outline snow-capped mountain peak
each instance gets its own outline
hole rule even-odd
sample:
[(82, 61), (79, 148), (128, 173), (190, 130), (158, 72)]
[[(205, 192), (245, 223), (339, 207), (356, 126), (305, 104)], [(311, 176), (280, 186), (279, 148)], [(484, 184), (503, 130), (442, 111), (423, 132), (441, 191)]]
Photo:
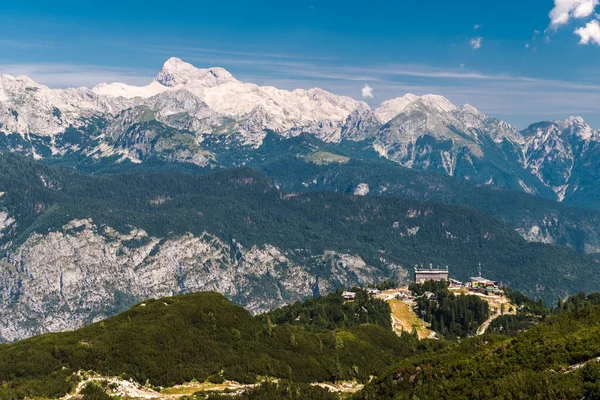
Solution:
[(548, 122), (541, 122), (530, 126), (522, 132), (527, 138), (546, 141), (550, 139), (558, 141), (569, 140), (573, 138), (584, 141), (600, 141), (600, 133), (594, 130), (587, 124), (583, 118), (576, 116), (571, 116), (563, 120)]
[[(244, 123), (236, 125), (242, 132), (255, 134), (259, 130), (268, 129), (282, 133), (295, 128), (327, 126), (332, 123), (341, 129), (341, 125), (352, 112), (358, 108), (368, 108), (367, 104), (349, 97), (339, 96), (318, 88), (306, 90), (302, 89), (291, 91), (241, 82), (223, 68), (212, 68), (204, 69), (198, 68), (177, 58), (168, 59), (153, 82), (146, 86), (139, 87), (118, 83), (97, 85), (92, 91), (98, 95), (114, 98), (122, 98), (131, 99), (140, 105), (160, 104), (165, 105), (175, 101), (169, 94), (174, 91), (183, 91), (197, 98), (203, 106), (201, 112), (193, 108), (183, 110), (179, 101), (167, 108), (174, 110), (178, 109), (196, 117), (200, 114), (205, 115), (207, 110), (211, 111), (214, 118), (229, 118)], [(193, 100), (187, 99), (186, 104), (194, 104)], [(170, 98), (158, 101), (161, 96)], [(252, 126), (252, 132), (248, 132), (248, 126)]]
[(380, 121), (384, 124), (386, 124), (401, 113), (405, 111), (408, 107), (412, 105), (416, 106), (420, 105), (439, 112), (449, 112), (455, 110), (456, 106), (452, 104), (449, 100), (442, 96), (429, 94), (430, 95), (418, 96), (410, 93), (403, 96), (385, 101), (375, 110), (375, 114)]
[(155, 81), (166, 87), (171, 87), (182, 86), (192, 82), (207, 87), (213, 87), (232, 82), (237, 82), (233, 75), (223, 68), (217, 68), (201, 69), (196, 67), (177, 58), (171, 58), (165, 62), (161, 71), (156, 78)]
[(420, 97), (413, 94), (409, 93), (403, 96), (385, 101), (375, 110), (375, 114), (380, 121), (384, 124), (387, 123), (403, 111), (405, 110), (408, 105), (415, 101)]
[(557, 122), (559, 126), (564, 127), (563, 129), (570, 134), (576, 136), (582, 140), (586, 141), (591, 139), (597, 141), (598, 139), (598, 132), (595, 132), (585, 121), (582, 117), (576, 116), (571, 116), (563, 121), (559, 121)]
[(418, 101), (419, 101), (428, 107), (442, 112), (450, 112), (458, 108), (453, 104), (446, 98), (442, 96), (429, 94), (430, 95), (425, 95), (420, 97)]

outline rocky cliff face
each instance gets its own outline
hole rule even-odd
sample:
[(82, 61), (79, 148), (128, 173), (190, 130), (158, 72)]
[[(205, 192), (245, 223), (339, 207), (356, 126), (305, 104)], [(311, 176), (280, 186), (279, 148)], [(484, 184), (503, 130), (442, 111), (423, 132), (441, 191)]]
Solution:
[[(210, 234), (196, 236), (189, 234), (171, 238), (149, 237), (143, 230), (133, 229), (126, 235), (118, 233), (109, 227), (99, 227), (91, 220), (74, 220), (57, 231), (32, 235), (19, 247), (0, 262), (0, 338), (10, 341), (43, 333), (69, 330), (108, 317), (142, 299), (169, 296), (180, 293), (214, 291), (222, 293), (255, 314), (319, 293), (325, 293), (341, 286), (364, 285), (376, 281), (375, 269), (366, 264), (360, 257), (332, 252), (309, 256), (302, 264), (295, 260), (294, 255), (269, 245), (245, 248), (235, 242), (228, 244)], [(318, 278), (309, 267), (319, 265), (321, 273)], [(397, 278), (406, 278), (406, 271), (397, 269)], [(327, 268), (329, 278), (323, 278), (323, 267)]]

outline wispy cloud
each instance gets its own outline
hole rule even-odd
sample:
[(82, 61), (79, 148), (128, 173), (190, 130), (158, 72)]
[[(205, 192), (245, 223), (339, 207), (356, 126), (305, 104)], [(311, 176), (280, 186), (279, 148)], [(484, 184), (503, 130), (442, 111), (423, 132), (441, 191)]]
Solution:
[(4, 39), (0, 39), (0, 48), (8, 48), (26, 50), (43, 48), (47, 48), (58, 47), (55, 43), (44, 42), (34, 41), (28, 41), (8, 39), (2, 38)]
[(229, 49), (212, 47), (192, 46), (172, 46), (166, 45), (164, 46), (141, 46), (136, 49), (146, 52), (165, 55), (169, 57), (175, 54), (185, 54), (191, 56), (201, 56), (206, 57), (212, 55), (240, 56), (255, 59), (273, 59), (296, 60), (332, 60), (333, 58), (329, 57), (325, 57), (301, 55), (286, 53), (273, 53), (261, 51), (247, 50)]
[(483, 38), (481, 37), (471, 38), (470, 43), (471, 47), (476, 50), (476, 49), (480, 49), (482, 46), (482, 42)]

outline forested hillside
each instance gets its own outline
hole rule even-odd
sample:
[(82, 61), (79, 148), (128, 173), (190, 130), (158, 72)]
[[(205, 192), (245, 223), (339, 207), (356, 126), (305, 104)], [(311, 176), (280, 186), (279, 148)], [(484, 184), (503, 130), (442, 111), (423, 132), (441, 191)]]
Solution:
[(455, 295), (448, 290), (448, 285), (445, 281), (437, 282), (430, 281), (420, 284), (414, 283), (409, 286), (410, 291), (416, 296), (417, 313), (427, 322), (431, 324), (431, 329), (443, 338), (450, 339), (462, 338), (474, 336), (479, 328), (488, 317), (490, 312), (488, 303), (477, 296), (463, 295)]
[[(330, 250), (336, 250), (359, 255), (369, 263), (381, 266), (381, 258), (407, 269), (418, 263), (449, 265), (456, 278), (464, 279), (473, 273), (479, 261), (485, 265), (487, 275), (533, 295), (551, 297), (577, 291), (600, 289), (595, 260), (562, 248), (526, 243), (518, 234), (499, 222), (481, 213), (458, 207), (404, 200), (396, 197), (363, 198), (333, 193), (310, 193), (299, 195), (287, 195), (279, 191), (264, 176), (247, 169), (232, 170), (210, 175), (166, 174), (127, 174), (92, 176), (40, 165), (17, 156), (3, 155), (0, 179), (0, 190), (6, 193), (0, 201), (17, 223), (11, 235), (5, 235), (4, 241), (11, 240), (13, 247), (25, 240), (31, 233), (59, 229), (73, 219), (91, 218), (95, 223), (126, 232), (131, 226), (143, 229), (150, 235), (159, 237), (188, 232), (198, 234), (207, 231), (227, 240), (234, 238), (244, 245), (269, 244), (288, 249), (306, 249), (314, 253)], [(381, 276), (390, 276), (384, 269)]]
[(368, 386), (353, 399), (549, 399), (597, 399), (600, 395), (600, 313), (596, 295), (588, 299), (584, 297), (573, 301), (580, 306), (573, 306), (572, 311), (556, 310), (556, 315), (546, 317), (544, 321), (512, 339), (497, 335), (488, 335), (470, 339), (450, 345), (433, 353), (425, 353), (412, 357), (393, 366), (381, 377)]
[[(305, 136), (287, 140), (285, 150), (278, 148), (284, 146), (280, 139), (268, 135), (263, 151), (273, 148), (274, 158), (264, 154), (253, 157), (248, 164), (263, 171), (284, 191), (331, 191), (351, 193), (362, 183), (369, 186), (369, 195), (398, 196), (403, 198), (424, 201), (435, 201), (447, 204), (462, 205), (479, 210), (504, 222), (528, 240), (567, 246), (582, 252), (591, 253), (600, 252), (600, 213), (591, 209), (579, 208), (522, 192), (508, 190), (497, 186), (492, 182), (488, 185), (477, 185), (464, 180), (450, 177), (440, 174), (404, 168), (390, 161), (384, 160), (354, 144), (327, 145)], [(314, 155), (325, 153), (338, 156), (337, 160), (331, 157), (323, 162), (315, 162)], [(347, 157), (340, 163), (340, 156)]]
[[(574, 207), (567, 201), (563, 203), (517, 191), (501, 188), (497, 182), (491, 182), (487, 185), (475, 184), (465, 180), (436, 173), (405, 168), (392, 161), (383, 159), (371, 148), (362, 142), (345, 141), (338, 144), (327, 143), (307, 134), (292, 138), (283, 138), (273, 133), (268, 133), (261, 147), (252, 149), (234, 143), (224, 142), (219, 138), (207, 137), (203, 145), (210, 149), (221, 168), (246, 166), (263, 171), (281, 190), (290, 192), (327, 191), (353, 193), (360, 184), (368, 184), (369, 195), (397, 196), (402, 198), (423, 201), (434, 201), (454, 205), (462, 205), (479, 210), (504, 222), (529, 241), (547, 243), (570, 247), (580, 252), (593, 253), (600, 252), (600, 214), (597, 210)], [(183, 171), (193, 173), (205, 173), (214, 172), (214, 167), (202, 168), (193, 164), (164, 162), (157, 158), (151, 158), (142, 164), (102, 162), (76, 157), (67, 157), (44, 160), (58, 165), (71, 166), (89, 173), (118, 173), (126, 171), (151, 172)]]
[[(393, 275), (391, 269), (403, 268), (410, 271), (415, 264), (448, 265), (456, 278), (465, 279), (474, 273), (480, 261), (484, 266), (486, 275), (533, 296), (553, 300), (572, 292), (600, 290), (600, 279), (596, 273), (599, 264), (596, 259), (559, 247), (528, 243), (503, 223), (482, 213), (462, 207), (406, 200), (396, 197), (360, 197), (339, 193), (321, 193), (287, 194), (279, 190), (264, 176), (253, 170), (237, 169), (206, 175), (197, 175), (180, 173), (158, 174), (140, 173), (91, 176), (53, 167), (44, 166), (18, 156), (3, 155), (1, 160), (0, 191), (5, 193), (0, 199), (0, 204), (16, 222), (8, 227), (1, 240), (13, 249), (35, 232), (42, 234), (60, 229), (72, 220), (89, 218), (100, 226), (107, 226), (126, 233), (133, 227), (145, 230), (151, 237), (164, 238), (189, 232), (196, 235), (208, 232), (227, 242), (233, 240), (245, 246), (270, 244), (281, 249), (303, 249), (292, 256), (301, 262), (308, 254), (318, 254), (329, 250), (358, 255), (370, 265), (379, 269), (382, 280)], [(131, 247), (143, 245), (145, 239), (141, 238), (130, 242)], [(319, 267), (305, 264), (307, 269)]]
[(322, 297), (308, 299), (302, 302), (297, 302), (293, 304), (279, 308), (258, 316), (263, 321), (279, 325), (288, 324), (310, 331), (346, 328), (368, 323), (381, 326), (387, 329), (391, 329), (390, 308), (386, 302), (372, 298), (365, 290), (355, 288), (356, 300), (349, 302), (343, 299), (341, 290)]
[(253, 317), (245, 310), (232, 304), (221, 295), (214, 293), (201, 293), (146, 301), (117, 316), (73, 332), (44, 335), (12, 344), (0, 345), (0, 399), (47, 398), (61, 397), (72, 390), (79, 381), (77, 371), (94, 371), (105, 376), (120, 376), (140, 383), (166, 387), (194, 380), (200, 381), (229, 379), (244, 383), (255, 383), (260, 375), (308, 383), (349, 379), (367, 381), (371, 375), (378, 375), (388, 364), (426, 348), (410, 335), (401, 338), (395, 335), (389, 326), (345, 324), (345, 329), (319, 329), (311, 332), (286, 324), (280, 325)]

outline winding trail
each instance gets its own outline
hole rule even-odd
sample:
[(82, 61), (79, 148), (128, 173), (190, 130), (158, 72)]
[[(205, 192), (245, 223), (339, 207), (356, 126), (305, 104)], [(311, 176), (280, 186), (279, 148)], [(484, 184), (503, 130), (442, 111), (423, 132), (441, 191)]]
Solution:
[[(481, 294), (476, 293), (477, 296), (489, 303), (491, 313), (487, 320), (477, 329), (476, 335), (479, 336), (485, 334), (491, 323), (496, 319), (504, 315), (516, 315), (516, 307), (511, 304), (509, 300), (505, 297), (497, 296), (489, 296)], [(504, 311), (502, 310), (504, 305)]]

